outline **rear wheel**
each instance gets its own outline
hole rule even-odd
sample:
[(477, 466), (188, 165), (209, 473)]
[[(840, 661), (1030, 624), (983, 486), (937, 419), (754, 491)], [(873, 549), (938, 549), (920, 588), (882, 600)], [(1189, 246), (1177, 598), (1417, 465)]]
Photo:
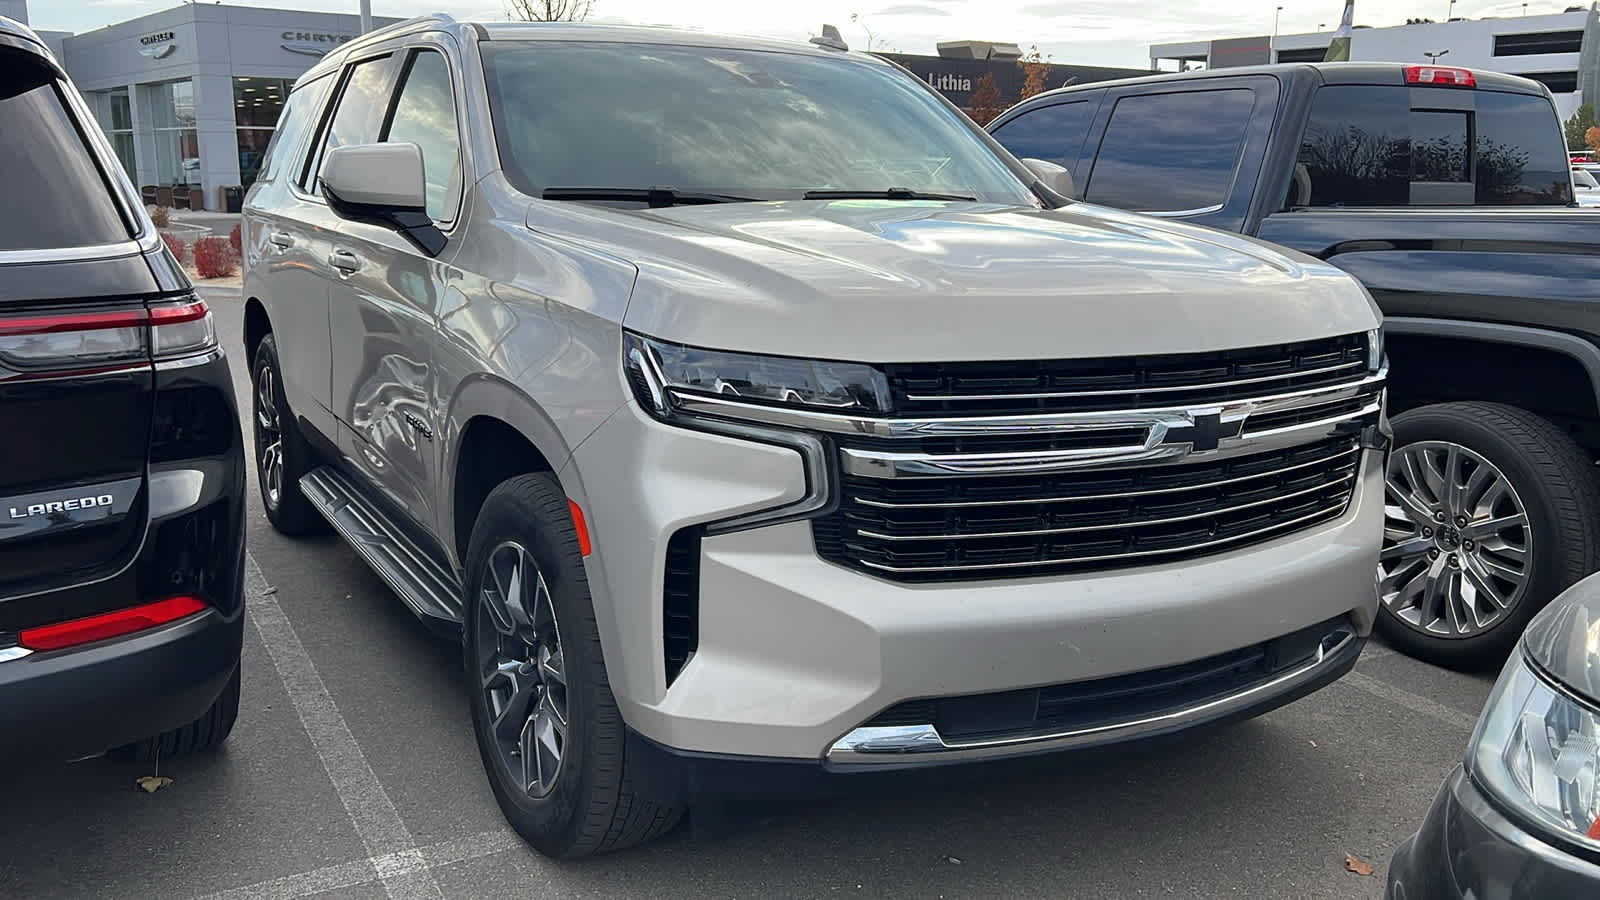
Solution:
[(269, 332), (258, 346), (252, 366), (252, 408), (254, 421), (256, 473), (265, 514), (276, 530), (287, 535), (303, 535), (326, 531), (327, 522), (301, 492), (300, 480), (313, 466), (313, 455), (301, 435), (284, 395), (275, 336)]
[(196, 721), (168, 732), (127, 745), (113, 752), (113, 756), (138, 761), (147, 761), (213, 750), (221, 746), (229, 736), (236, 721), (239, 706), (241, 683), (241, 670), (236, 667), (232, 677), (210, 709)]
[(531, 474), (509, 479), (489, 494), (470, 538), (464, 626), (464, 647), (475, 730), (482, 760), (500, 807), (513, 828), (538, 851), (559, 858), (575, 858), (620, 849), (666, 832), (682, 813), (671, 794), (657, 795), (625, 753), (625, 728), (609, 685), (581, 553), (566, 497), (550, 474)]
[(1600, 567), (1600, 491), (1589, 455), (1553, 423), (1518, 408), (1488, 403), (1449, 403), (1415, 409), (1394, 418), (1396, 447), (1387, 474), (1384, 543), (1378, 570), (1379, 614), (1377, 625), (1384, 637), (1411, 655), (1450, 667), (1482, 667), (1500, 664), (1533, 615), (1567, 587)]

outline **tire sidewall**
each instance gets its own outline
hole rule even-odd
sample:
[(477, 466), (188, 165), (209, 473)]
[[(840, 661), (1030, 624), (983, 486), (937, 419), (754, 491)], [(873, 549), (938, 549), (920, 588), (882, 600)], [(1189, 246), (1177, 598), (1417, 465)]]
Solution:
[(1413, 647), (1426, 647), (1432, 654), (1458, 657), (1463, 661), (1508, 651), (1520, 636), (1529, 620), (1564, 588), (1565, 557), (1560, 523), (1546, 482), (1513, 442), (1489, 427), (1446, 411), (1424, 408), (1396, 416), (1392, 421), (1396, 451), (1416, 442), (1441, 441), (1462, 445), (1485, 458), (1505, 476), (1527, 514), (1533, 547), (1528, 563), (1529, 581), (1513, 609), (1484, 631), (1463, 639), (1424, 634), (1400, 619), (1380, 601), (1379, 620), (1387, 625), (1386, 635), (1396, 642)]
[[(565, 857), (573, 852), (596, 791), (614, 790), (592, 764), (594, 743), (618, 736), (603, 734), (607, 724), (620, 722), (604, 676), (604, 661), (598, 658), (591, 598), (572, 526), (567, 520), (557, 521), (536, 505), (522, 502), (516, 494), (498, 488), (486, 501), (475, 524), (469, 547), (463, 633), (463, 651), (475, 736), (493, 790), (503, 811), (529, 842), (546, 854)], [(491, 718), (481, 685), (478, 638), (478, 620), (485, 565), (490, 553), (506, 541), (516, 541), (528, 551), (544, 576), (555, 612), (567, 674), (568, 734), (556, 783), (548, 795), (535, 798), (522, 791), (505, 767), (491, 732)]]
[[(285, 427), (288, 416), (282, 386), (281, 366), (278, 359), (274, 337), (270, 333), (263, 338), (256, 351), (251, 370), (251, 411), (253, 456), (259, 495), (267, 516), (275, 521), (281, 509), (289, 479), (289, 442)], [(260, 437), (259, 405), (259, 388), (261, 373), (269, 369), (274, 375), (273, 390), (274, 402), (277, 407), (280, 436), (280, 449), (284, 483), (281, 487), (278, 501), (274, 502), (269, 495), (262, 467), (262, 445)]]

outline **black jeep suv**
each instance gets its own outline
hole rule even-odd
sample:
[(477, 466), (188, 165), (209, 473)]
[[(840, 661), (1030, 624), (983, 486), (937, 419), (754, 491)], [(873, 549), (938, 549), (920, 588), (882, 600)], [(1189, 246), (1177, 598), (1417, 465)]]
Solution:
[(0, 17), (0, 180), (8, 197), (0, 219), (0, 757), (75, 758), (118, 749), (143, 758), (217, 746), (227, 737), (237, 713), (243, 616), (243, 466), (241, 430), (230, 380), (208, 311), (161, 240), (78, 93), (45, 47), (29, 29)]

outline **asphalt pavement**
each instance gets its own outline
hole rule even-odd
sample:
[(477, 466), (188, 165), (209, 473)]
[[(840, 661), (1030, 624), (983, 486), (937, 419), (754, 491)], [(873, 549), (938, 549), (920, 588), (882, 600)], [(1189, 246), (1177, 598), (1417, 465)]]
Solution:
[[(712, 824), (681, 828), (657, 844), (580, 863), (554, 863), (526, 849), (504, 825), (481, 771), (460, 681), (457, 647), (431, 636), (355, 555), (334, 536), (296, 541), (277, 535), (265, 521), (253, 483), (250, 493), (248, 603), (242, 710), (233, 738), (220, 753), (161, 764), (173, 785), (152, 795), (134, 788), (151, 766), (99, 759), (6, 772), (7, 798), (0, 805), (0, 898), (404, 898), (522, 896), (585, 897), (1154, 897), (1379, 898), (1389, 856), (1421, 820), (1444, 774), (1459, 761), (1492, 677), (1446, 672), (1371, 644), (1355, 673), (1323, 691), (1251, 722), (1130, 748), (874, 780), (837, 796), (778, 795), (737, 798)], [(207, 289), (242, 402), (248, 397), (238, 290)], [(1346, 872), (1346, 853), (1373, 865), (1374, 877)]]

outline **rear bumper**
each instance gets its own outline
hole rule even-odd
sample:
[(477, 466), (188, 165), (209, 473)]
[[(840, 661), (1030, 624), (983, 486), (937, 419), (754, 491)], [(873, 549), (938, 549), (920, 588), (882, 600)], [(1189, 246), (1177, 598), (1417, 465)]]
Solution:
[(213, 608), (183, 620), (145, 632), (67, 650), (37, 653), (0, 663), (0, 706), (5, 724), (0, 730), (0, 759), (69, 759), (92, 755), (182, 726), (201, 717), (215, 701), (238, 667), (242, 642), (243, 610), (228, 618)]
[(1457, 765), (1442, 786), (1419, 832), (1400, 847), (1389, 866), (1387, 896), (1391, 900), (1510, 900), (1517, 898), (1571, 898), (1600, 896), (1600, 866), (1547, 843), (1523, 829), (1491, 804)]

